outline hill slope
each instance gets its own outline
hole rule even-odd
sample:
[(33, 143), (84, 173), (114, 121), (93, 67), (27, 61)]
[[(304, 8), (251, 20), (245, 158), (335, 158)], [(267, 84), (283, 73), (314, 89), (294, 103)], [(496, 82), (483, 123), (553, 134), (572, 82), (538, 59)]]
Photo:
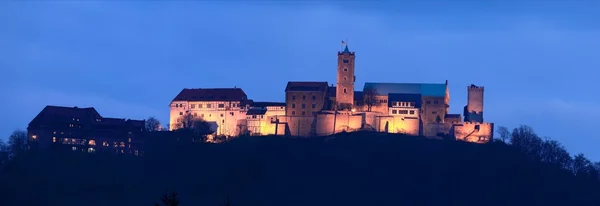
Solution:
[(260, 137), (242, 138), (222, 144), (203, 144), (167, 146), (160, 152), (149, 152), (145, 157), (125, 157), (37, 151), (18, 158), (9, 165), (0, 180), (1, 198), (7, 205), (59, 205), (63, 206), (96, 205), (153, 205), (166, 189), (175, 190), (180, 194), (181, 205), (219, 205), (228, 197), (234, 206), (310, 205), (488, 205), (600, 205), (598, 182), (576, 177), (568, 172), (529, 158), (511, 147), (501, 143), (482, 145), (395, 135), (369, 134), (346, 134), (334, 138), (290, 139), (274, 137)]

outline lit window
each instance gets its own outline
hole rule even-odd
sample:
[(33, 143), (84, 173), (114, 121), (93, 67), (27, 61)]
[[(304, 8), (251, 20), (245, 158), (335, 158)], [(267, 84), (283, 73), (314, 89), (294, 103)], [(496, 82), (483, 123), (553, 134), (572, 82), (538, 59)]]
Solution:
[(96, 144), (95, 140), (89, 140), (88, 144), (92, 146), (95, 146)]
[(54, 131), (53, 134), (56, 134), (56, 131)]
[(132, 138), (128, 138), (128, 142), (132, 143), (130, 142), (132, 142)]
[(53, 137), (52, 140), (55, 144), (56, 141), (56, 137)]
[(77, 147), (72, 147), (72, 150), (75, 151), (77, 150)]
[(37, 136), (36, 135), (32, 135), (32, 139), (36, 140), (37, 138)]
[(120, 142), (120, 147), (125, 147), (125, 143), (124, 142)]
[(106, 142), (108, 141), (103, 141), (103, 144), (101, 145), (105, 146), (109, 146), (110, 145)]
[(91, 153), (95, 152), (95, 149), (93, 148), (88, 148), (88, 152)]

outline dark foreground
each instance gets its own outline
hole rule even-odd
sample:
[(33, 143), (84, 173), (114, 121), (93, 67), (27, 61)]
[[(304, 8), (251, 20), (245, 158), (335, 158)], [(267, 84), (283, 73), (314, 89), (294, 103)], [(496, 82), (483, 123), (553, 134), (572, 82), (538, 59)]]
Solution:
[(171, 145), (163, 144), (149, 151), (142, 157), (135, 157), (50, 151), (31, 151), (14, 159), (5, 168), (0, 180), (0, 205), (91, 206), (150, 206), (160, 202), (160, 198), (166, 189), (178, 191), (182, 206), (213, 206), (222, 205), (227, 197), (233, 206), (305, 206), (438, 205), (529, 205), (600, 205), (600, 189), (598, 181), (587, 176), (576, 176), (571, 172), (526, 156), (512, 147), (501, 143), (482, 145), (459, 142), (392, 135), (372, 134), (340, 135), (336, 138), (290, 139), (271, 137), (242, 138), (222, 144), (193, 144)]

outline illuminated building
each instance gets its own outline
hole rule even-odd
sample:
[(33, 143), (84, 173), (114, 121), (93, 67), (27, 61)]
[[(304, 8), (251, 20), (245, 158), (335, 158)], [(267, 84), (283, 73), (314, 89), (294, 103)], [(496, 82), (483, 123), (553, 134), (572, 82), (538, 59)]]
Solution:
[(28, 141), (31, 146), (39, 148), (62, 147), (77, 151), (89, 152), (104, 151), (132, 154), (139, 154), (138, 144), (141, 140), (145, 122), (141, 120), (135, 120), (103, 117), (93, 108), (64, 107), (58, 106), (46, 106), (29, 124), (27, 129), (28, 137)]

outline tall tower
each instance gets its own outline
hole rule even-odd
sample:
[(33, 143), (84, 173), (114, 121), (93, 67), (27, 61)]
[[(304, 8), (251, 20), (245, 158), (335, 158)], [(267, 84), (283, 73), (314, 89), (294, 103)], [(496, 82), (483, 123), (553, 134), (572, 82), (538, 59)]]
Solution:
[(336, 102), (338, 106), (337, 109), (352, 109), (354, 102), (354, 93), (355, 71), (355, 52), (350, 52), (346, 44), (344, 51), (338, 53), (337, 81), (336, 90)]
[(468, 122), (473, 122), (482, 123), (483, 121), (483, 101), (484, 87), (482, 87), (471, 84), (467, 89), (468, 89), (468, 100), (467, 105), (465, 108), (465, 121)]

